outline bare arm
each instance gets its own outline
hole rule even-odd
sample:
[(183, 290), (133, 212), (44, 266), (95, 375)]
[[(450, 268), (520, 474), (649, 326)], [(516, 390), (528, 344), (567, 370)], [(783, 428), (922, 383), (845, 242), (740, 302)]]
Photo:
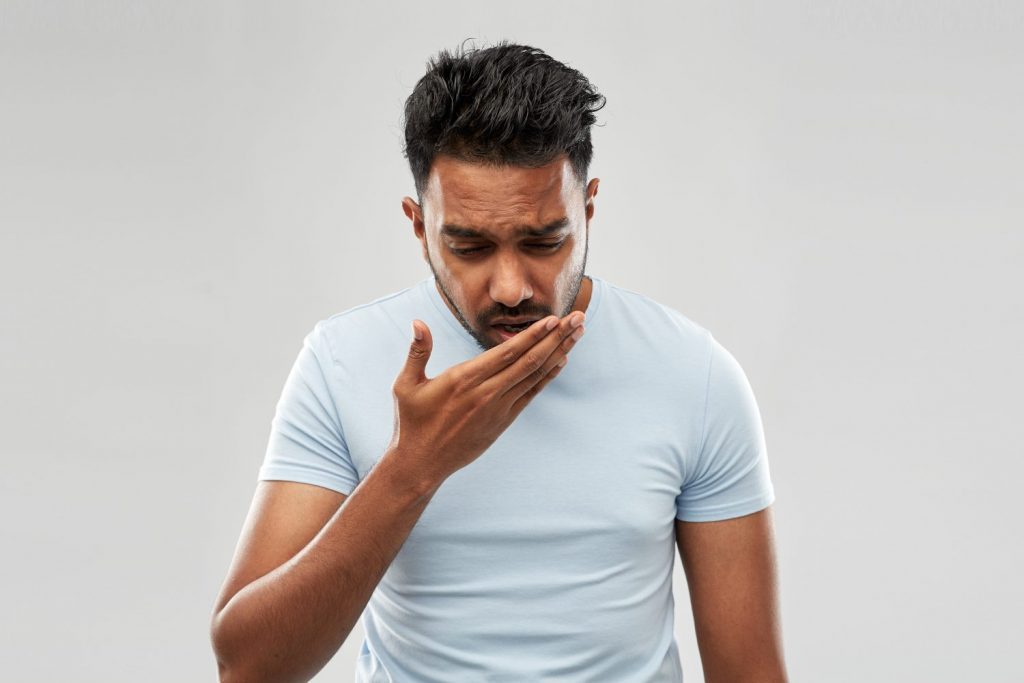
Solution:
[(677, 541), (690, 593), (697, 639), (706, 683), (784, 683), (788, 681), (784, 662), (778, 601), (778, 583), (771, 512), (770, 508), (737, 518), (712, 522), (676, 522)]
[(225, 586), (214, 610), (210, 632), (222, 681), (306, 681), (313, 677), (344, 643), (380, 581), (436, 491), (451, 474), (475, 460), (502, 433), (531, 399), (557, 375), (574, 343), (572, 321), (582, 324), (583, 316), (578, 313), (560, 321), (554, 317), (540, 321), (504, 343), (431, 379), (423, 374), (433, 343), (428, 328), (419, 329), (422, 338), (412, 343), (406, 363), (394, 385), (395, 417), (393, 438), (383, 456), (347, 498), (338, 493), (299, 484), (260, 487)]
[(323, 668), (345, 641), (375, 589), (439, 485), (414, 482), (392, 466), (393, 460), (385, 455), (349, 496), (312, 540), (287, 561), (230, 595), (225, 591), (215, 609), (211, 633), (222, 681), (307, 681)]

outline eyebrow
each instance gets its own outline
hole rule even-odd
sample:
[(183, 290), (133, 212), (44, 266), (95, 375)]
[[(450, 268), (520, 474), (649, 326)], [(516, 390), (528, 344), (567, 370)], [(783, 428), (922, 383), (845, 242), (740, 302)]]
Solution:
[[(569, 220), (566, 216), (539, 227), (525, 225), (519, 226), (517, 234), (524, 237), (543, 237), (559, 231), (569, 225)], [(450, 237), (473, 238), (487, 237), (489, 233), (485, 230), (452, 224), (444, 224), (441, 229), (442, 234)]]

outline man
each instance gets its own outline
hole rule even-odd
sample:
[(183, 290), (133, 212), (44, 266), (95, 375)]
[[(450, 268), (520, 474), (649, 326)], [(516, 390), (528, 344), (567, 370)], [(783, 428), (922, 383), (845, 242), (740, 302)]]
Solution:
[(585, 182), (592, 153), (589, 129), (605, 100), (581, 74), (532, 47), (503, 43), (489, 48), (437, 55), (406, 102), (406, 149), (418, 195), (401, 203), (433, 275), (415, 285), (321, 320), (306, 338), (278, 404), (256, 494), (213, 618), (211, 634), (223, 681), (303, 681), (312, 678), (336, 652), (361, 617), (365, 635), (355, 674), (358, 681), (681, 681), (682, 673), (673, 630), (672, 567), (678, 546), (690, 592), (706, 681), (784, 681), (770, 508), (774, 500), (759, 412), (743, 370), (709, 332), (672, 309), (584, 272), (598, 178)]

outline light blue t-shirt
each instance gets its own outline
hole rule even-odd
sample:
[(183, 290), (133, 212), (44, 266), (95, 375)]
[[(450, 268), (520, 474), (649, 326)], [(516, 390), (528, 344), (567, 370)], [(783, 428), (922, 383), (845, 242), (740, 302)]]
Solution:
[[(451, 475), (436, 492), (370, 599), (360, 621), (366, 633), (355, 679), (360, 682), (495, 681), (679, 682), (683, 678), (673, 627), (672, 573), (675, 555), (675, 520), (706, 521), (736, 517), (767, 508), (774, 500), (760, 414), (747, 378), (737, 361), (708, 331), (676, 311), (645, 296), (592, 276), (593, 286), (583, 335), (569, 355), (569, 362), (478, 459)], [(320, 320), (305, 339), (278, 403), (259, 480), (299, 480), (349, 494), (384, 453), (393, 433), (392, 383), (404, 364), (411, 341), (411, 320), (418, 317), (430, 326), (434, 346), (425, 372), (430, 378), (482, 351), (446, 306), (431, 276), (408, 288)]]

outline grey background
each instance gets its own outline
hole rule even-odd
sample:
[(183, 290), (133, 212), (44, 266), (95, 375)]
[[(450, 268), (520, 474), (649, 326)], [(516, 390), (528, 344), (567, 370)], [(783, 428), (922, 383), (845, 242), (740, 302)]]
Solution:
[[(587, 74), (609, 100), (598, 116), (592, 176), (601, 177), (587, 270), (674, 307), (712, 331), (744, 366), (762, 409), (774, 484), (786, 656), (793, 681), (1024, 681), (1021, 639), (1022, 341), (1024, 55), (1021, 5), (1012, 3), (790, 2), (765, 3), (451, 2), (364, 5), (217, 1), (49, 3), (1, 0), (0, 10), (0, 284), (3, 290), (0, 516), (4, 551), (0, 646), (7, 680), (215, 680), (207, 623), (253, 493), (275, 403), (304, 335), (323, 317), (407, 286), (429, 274), (399, 201), (414, 190), (401, 149), (401, 106), (432, 53), (473, 36), (479, 45), (504, 38), (536, 45)], [(702, 680), (686, 589), (676, 560), (677, 631), (687, 682)], [(357, 630), (316, 681), (350, 681), (362, 633)]]

